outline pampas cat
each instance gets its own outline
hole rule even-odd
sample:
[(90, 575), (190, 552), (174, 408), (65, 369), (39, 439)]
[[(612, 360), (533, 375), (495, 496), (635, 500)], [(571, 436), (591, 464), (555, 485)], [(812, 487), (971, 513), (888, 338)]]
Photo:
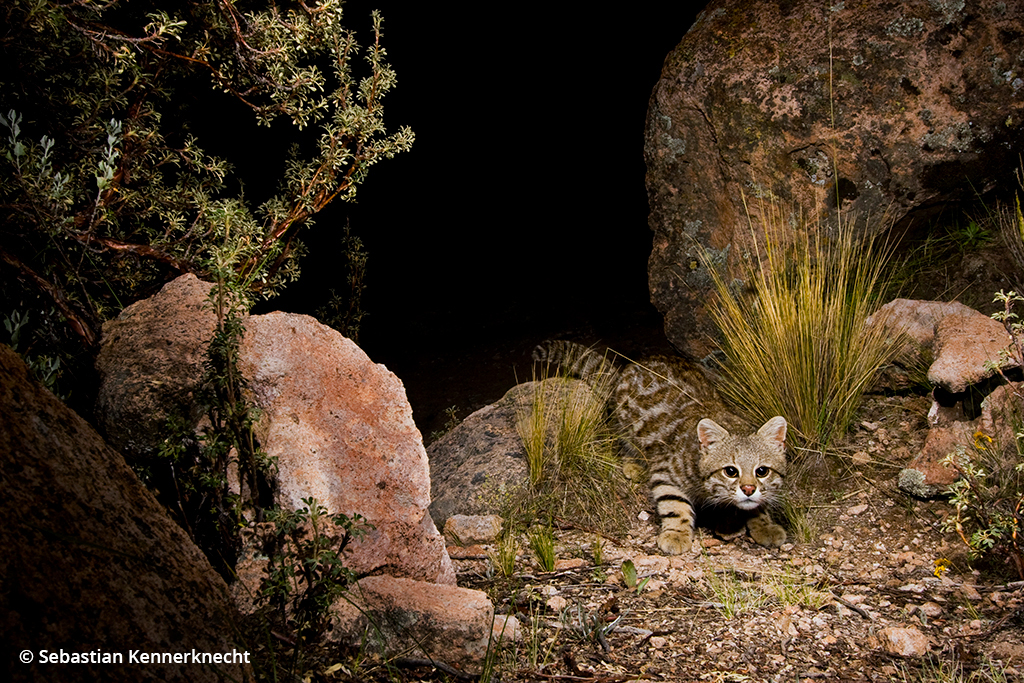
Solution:
[(704, 521), (712, 521), (717, 535), (729, 540), (747, 531), (755, 542), (765, 546), (781, 546), (786, 540), (785, 530), (771, 520), (768, 510), (776, 501), (783, 484), (786, 468), (785, 442), (787, 427), (786, 419), (774, 416), (753, 434), (746, 434), (740, 421), (729, 412), (702, 369), (679, 359), (655, 358), (617, 371), (612, 363), (591, 350), (571, 342), (549, 341), (534, 349), (534, 359), (560, 365), (567, 372), (586, 380), (600, 373), (618, 373), (610, 401), (614, 415), (628, 437), (627, 442), (633, 456), (649, 464), (651, 495), (662, 524), (657, 545), (666, 555), (690, 552), (698, 513)]

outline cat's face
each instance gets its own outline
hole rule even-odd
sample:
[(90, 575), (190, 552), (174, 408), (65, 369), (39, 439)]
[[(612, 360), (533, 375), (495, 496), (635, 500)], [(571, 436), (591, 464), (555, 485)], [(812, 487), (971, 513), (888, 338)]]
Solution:
[(768, 421), (757, 433), (747, 436), (734, 436), (711, 420), (702, 420), (697, 427), (701, 455), (699, 469), (708, 502), (717, 505), (729, 505), (744, 510), (752, 510), (772, 502), (782, 486), (786, 468), (785, 449), (786, 421), (779, 416)]

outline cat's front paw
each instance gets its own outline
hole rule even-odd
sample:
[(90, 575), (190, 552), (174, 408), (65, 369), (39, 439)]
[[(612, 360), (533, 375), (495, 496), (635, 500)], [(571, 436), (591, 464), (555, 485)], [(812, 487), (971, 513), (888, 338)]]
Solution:
[(770, 547), (778, 547), (782, 545), (786, 542), (787, 536), (786, 531), (780, 525), (770, 522), (766, 522), (759, 520), (751, 520), (748, 527), (751, 538), (760, 545)]
[(691, 532), (669, 530), (660, 532), (657, 540), (659, 549), (665, 554), (670, 555), (677, 555), (690, 552), (691, 550), (693, 537)]

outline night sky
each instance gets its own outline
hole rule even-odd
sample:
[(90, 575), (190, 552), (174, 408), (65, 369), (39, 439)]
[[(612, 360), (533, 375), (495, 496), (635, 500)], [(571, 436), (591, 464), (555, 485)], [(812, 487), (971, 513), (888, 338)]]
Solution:
[(378, 6), (385, 18), (383, 42), (399, 82), (384, 102), (389, 128), (410, 125), (417, 135), (413, 150), (373, 167), (354, 205), (337, 203), (320, 216), (306, 239), (312, 253), (304, 262), (302, 279), (271, 307), (303, 312), (320, 304), (338, 275), (336, 231), (347, 220), (366, 244), (371, 258), (360, 343), (373, 359), (397, 367), (414, 367), (424, 354), (445, 353), (446, 346), (489, 343), (533, 327), (540, 338), (582, 321), (597, 322), (623, 308), (649, 309), (645, 264), (651, 246), (643, 160), (644, 126), (648, 101), (665, 58), (692, 24), (703, 3), (623, 3), (610, 13), (581, 3), (545, 3), (534, 8), (520, 2), (481, 10), (484, 4), (368, 2), (347, 2), (346, 21), (365, 43), (371, 36), (369, 10)]

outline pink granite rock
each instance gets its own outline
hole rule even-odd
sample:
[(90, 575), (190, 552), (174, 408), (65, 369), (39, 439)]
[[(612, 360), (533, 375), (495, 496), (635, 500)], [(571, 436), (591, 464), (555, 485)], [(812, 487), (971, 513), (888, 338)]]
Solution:
[[(260, 435), (267, 453), (278, 458), (277, 502), (292, 509), (303, 507), (302, 498), (314, 497), (333, 513), (362, 514), (378, 527), (352, 549), (351, 566), (359, 572), (389, 572), (422, 580), (454, 583), (454, 573), (442, 539), (427, 511), (430, 500), (428, 461), (401, 381), (384, 367), (374, 364), (357, 346), (333, 330), (308, 317), (278, 313), (247, 318), (240, 365), (263, 416)], [(128, 455), (153, 451), (166, 435), (166, 416), (183, 409), (197, 425), (201, 416), (192, 396), (202, 375), (202, 364), (217, 321), (205, 304), (211, 285), (186, 274), (167, 285), (155, 297), (136, 303), (106, 325), (97, 367), (102, 379), (96, 412), (109, 440)]]
[(430, 480), (427, 456), (401, 381), (383, 366), (374, 364), (356, 344), (310, 317), (280, 312), (248, 318), (238, 366), (248, 380), (254, 402), (263, 412), (260, 428), (262, 444), (268, 455), (277, 459), (278, 470), (276, 500), (282, 507), (297, 509), (304, 506), (302, 499), (312, 497), (333, 513), (362, 514), (377, 528), (355, 544), (345, 563), (357, 573), (387, 573), (429, 582), (454, 584), (454, 572), (442, 539), (427, 511), (430, 503)]
[[(969, 457), (975, 457), (980, 448), (998, 458), (1016, 458), (1015, 425), (1020, 424), (1021, 400), (1013, 393), (1022, 391), (1021, 383), (999, 385), (980, 401), (976, 407), (971, 407), (970, 415), (965, 413), (962, 401), (953, 406), (941, 406), (936, 400), (929, 414), (930, 428), (921, 452), (898, 474), (898, 484), (901, 489), (918, 497), (927, 498), (941, 495), (958, 477), (956, 470), (944, 462), (948, 456), (960, 449)], [(979, 413), (972, 418), (975, 410)]]
[(351, 647), (360, 647), (390, 655), (409, 653), (439, 661), (470, 674), (479, 674), (491, 644), (492, 622), (497, 626), (493, 641), (514, 640), (520, 630), (512, 618), (507, 621), (495, 618), (491, 602), (484, 592), (452, 586), (442, 586), (387, 576), (372, 576), (360, 580), (350, 591), (348, 600), (337, 601), (333, 609), (336, 622), (330, 637), (333, 641)]
[(1009, 367), (1001, 355), (1009, 346), (1011, 340), (1003, 325), (990, 317), (968, 308), (965, 313), (945, 316), (937, 324), (935, 358), (928, 372), (928, 378), (931, 383), (942, 387), (951, 393), (960, 393), (997, 372), (991, 367), (993, 363)]
[(898, 656), (919, 658), (927, 655), (930, 648), (930, 639), (916, 627), (888, 627), (879, 631), (878, 635), (885, 650)]
[(202, 376), (206, 349), (217, 325), (216, 314), (205, 304), (212, 285), (188, 273), (165, 285), (158, 294), (127, 307), (117, 317), (104, 324), (100, 350), (95, 364), (100, 380), (95, 412), (99, 427), (108, 443), (128, 457), (153, 451), (166, 436), (166, 425), (170, 413), (184, 407), (196, 422), (200, 417), (191, 396)]
[(887, 321), (898, 322), (906, 336), (916, 345), (930, 350), (934, 348), (937, 327), (942, 319), (951, 315), (968, 317), (981, 314), (958, 301), (946, 302), (898, 298), (882, 306), (877, 313), (867, 320), (869, 325), (876, 319)]

